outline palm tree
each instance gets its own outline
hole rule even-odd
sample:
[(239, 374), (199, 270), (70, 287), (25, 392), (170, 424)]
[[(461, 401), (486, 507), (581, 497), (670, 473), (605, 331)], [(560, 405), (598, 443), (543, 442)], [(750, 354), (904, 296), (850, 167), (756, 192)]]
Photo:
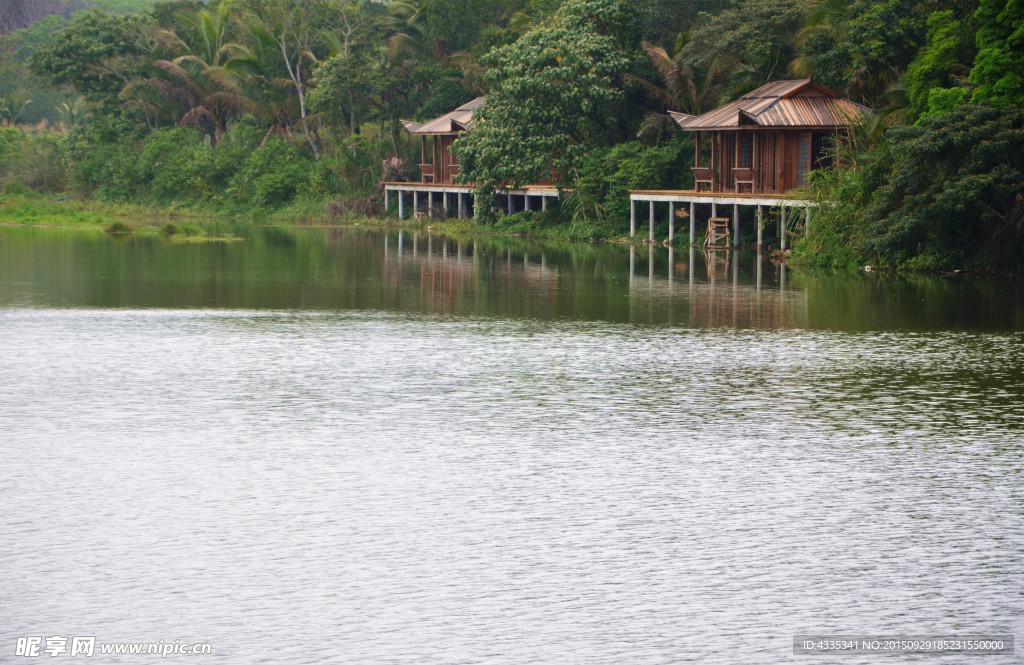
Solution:
[(678, 36), (673, 55), (669, 54), (664, 48), (642, 41), (642, 45), (662, 79), (664, 88), (642, 79), (632, 76), (633, 81), (639, 83), (667, 107), (692, 115), (698, 115), (713, 107), (723, 89), (726, 70), (722, 62), (717, 61), (704, 68), (692, 66), (682, 57), (688, 35), (682, 34)]
[[(182, 18), (190, 27), (187, 41), (172, 31), (162, 31), (158, 34), (173, 48), (183, 54), (171, 60), (158, 60), (153, 64), (165, 74), (162, 78), (142, 79), (130, 82), (121, 93), (122, 98), (131, 99), (148, 113), (173, 112), (176, 105), (182, 112), (178, 124), (201, 127), (210, 135), (211, 145), (215, 145), (226, 135), (228, 119), (233, 112), (249, 106), (249, 102), (241, 91), (241, 79), (237, 71), (239, 63), (250, 55), (245, 47), (227, 40), (227, 32), (230, 16), (230, 0), (221, 0), (212, 13), (208, 9)], [(147, 90), (160, 92), (171, 104), (161, 104), (150, 95), (145, 94)]]
[(388, 7), (389, 14), (397, 25), (397, 30), (388, 39), (388, 53), (393, 59), (403, 56), (424, 60), (436, 55), (445, 56), (444, 42), (436, 42), (432, 43), (428, 41), (426, 19), (422, 11), (422, 4), (420, 0), (392, 0)]

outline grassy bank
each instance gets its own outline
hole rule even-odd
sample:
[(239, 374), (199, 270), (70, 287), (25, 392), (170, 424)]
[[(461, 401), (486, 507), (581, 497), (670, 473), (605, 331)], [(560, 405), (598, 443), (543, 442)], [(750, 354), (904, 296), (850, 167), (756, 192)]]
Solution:
[(0, 224), (103, 231), (117, 224), (142, 232), (157, 232), (166, 224), (204, 223), (224, 218), (221, 216), (193, 211), (178, 211), (127, 203), (108, 203), (61, 196), (46, 196), (30, 194), (0, 196)]
[[(481, 223), (475, 218), (447, 218), (399, 219), (393, 210), (381, 216), (371, 216), (335, 210), (327, 200), (304, 197), (266, 213), (229, 213), (198, 209), (172, 209), (128, 203), (111, 203), (57, 195), (17, 194), (0, 198), (0, 224), (122, 233), (163, 234), (178, 240), (222, 239), (233, 225), (245, 224), (304, 227), (331, 226), (359, 227), (370, 229), (401, 229), (455, 236), (499, 236), (570, 242), (626, 242), (614, 224), (598, 221), (565, 222), (553, 208), (547, 212), (527, 211), (500, 217), (493, 223)], [(689, 240), (685, 231), (676, 235), (676, 247), (687, 247)], [(632, 242), (643, 245), (646, 235), (638, 235)], [(659, 239), (667, 235), (667, 229), (659, 229)]]

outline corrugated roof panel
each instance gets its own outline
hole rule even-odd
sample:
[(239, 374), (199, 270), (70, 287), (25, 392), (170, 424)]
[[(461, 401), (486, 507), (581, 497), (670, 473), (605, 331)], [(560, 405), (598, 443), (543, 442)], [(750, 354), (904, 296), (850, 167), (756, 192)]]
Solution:
[(740, 125), (740, 110), (745, 114), (744, 122), (749, 125), (752, 121), (763, 127), (833, 127), (845, 125), (870, 112), (868, 108), (840, 98), (809, 80), (771, 82), (731, 103), (698, 116), (687, 116), (685, 123), (675, 116), (681, 127), (691, 131), (734, 128)]
[[(473, 110), (484, 104), (486, 98), (480, 97), (467, 103), (448, 113), (419, 125), (415, 129), (409, 128), (410, 133), (416, 135), (431, 135), (456, 133), (468, 127), (472, 120)], [(409, 122), (403, 121), (407, 128), (416, 124)]]

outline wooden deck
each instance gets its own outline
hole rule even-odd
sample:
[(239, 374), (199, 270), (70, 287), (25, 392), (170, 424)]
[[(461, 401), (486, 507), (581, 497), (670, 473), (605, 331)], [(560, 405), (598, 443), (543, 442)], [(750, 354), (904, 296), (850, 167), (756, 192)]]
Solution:
[(632, 190), (630, 195), (631, 201), (647, 201), (707, 204), (721, 204), (757, 205), (775, 207), (783, 206), (804, 207), (816, 205), (811, 201), (792, 194), (774, 194), (719, 192), (712, 192), (692, 190)]

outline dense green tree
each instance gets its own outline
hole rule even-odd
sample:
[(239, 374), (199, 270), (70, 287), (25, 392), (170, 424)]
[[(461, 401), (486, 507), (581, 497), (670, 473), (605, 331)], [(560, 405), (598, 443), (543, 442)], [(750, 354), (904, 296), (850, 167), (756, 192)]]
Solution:
[(567, 0), (552, 20), (520, 38), (516, 43), (497, 49), (484, 60), (491, 68), (484, 80), (492, 88), (485, 105), (475, 113), (473, 129), (456, 142), (455, 148), (465, 168), (464, 178), (475, 182), (479, 201), (488, 201), (496, 188), (516, 186), (549, 179), (563, 187), (590, 146), (607, 141), (607, 127), (623, 97), (620, 80), (629, 63), (618, 42), (610, 36), (624, 19), (628, 19), (627, 6), (620, 0)]
[(135, 15), (116, 16), (90, 11), (54, 34), (49, 48), (37, 50), (31, 57), (30, 66), (32, 72), (50, 85), (72, 87), (92, 101), (101, 102), (113, 102), (126, 83), (144, 74), (147, 70), (146, 58), (156, 50), (157, 46), (153, 35), (155, 26), (149, 18)]
[(732, 60), (735, 72), (745, 74), (735, 93), (740, 93), (769, 81), (785, 77), (786, 67), (795, 55), (793, 36), (804, 23), (804, 12), (801, 0), (747, 0), (716, 15), (701, 14), (701, 25), (692, 31), (689, 39), (683, 50), (682, 58), (693, 67), (707, 71), (726, 61)]
[(950, 104), (945, 100), (952, 99), (961, 104), (970, 92), (965, 86), (975, 52), (972, 26), (968, 21), (957, 18), (953, 10), (934, 12), (928, 19), (929, 30), (925, 46), (911, 63), (903, 79), (909, 103), (915, 116), (930, 112), (930, 114), (951, 110), (957, 103)]
[(914, 260), (919, 268), (959, 268), (982, 255), (1018, 265), (1024, 260), (1024, 108), (1000, 109), (974, 106), (960, 108), (941, 116), (927, 119), (918, 126), (897, 127), (890, 132), (892, 150), (891, 169), (873, 203), (866, 209), (861, 252), (896, 264)]
[(978, 25), (977, 38), (978, 53), (969, 80), (978, 87), (973, 96), (976, 102), (986, 102), (1005, 107), (1024, 107), (1024, 0), (982, 0), (976, 15)]

